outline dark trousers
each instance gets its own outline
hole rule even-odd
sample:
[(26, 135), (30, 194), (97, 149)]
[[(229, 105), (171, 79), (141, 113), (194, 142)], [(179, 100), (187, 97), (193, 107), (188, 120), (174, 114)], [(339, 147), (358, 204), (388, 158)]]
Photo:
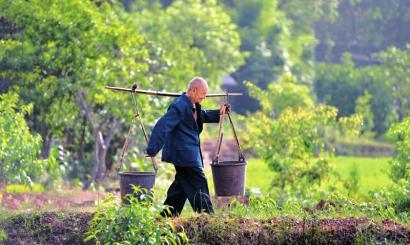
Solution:
[(175, 166), (176, 172), (175, 178), (168, 190), (166, 199), (164, 204), (170, 206), (170, 213), (165, 210), (160, 214), (165, 217), (168, 216), (174, 217), (177, 216), (181, 213), (185, 203), (187, 198), (188, 199), (194, 211), (199, 212), (213, 213), (214, 212), (210, 198), (207, 180), (203, 171), (203, 168), (197, 167), (183, 167)]

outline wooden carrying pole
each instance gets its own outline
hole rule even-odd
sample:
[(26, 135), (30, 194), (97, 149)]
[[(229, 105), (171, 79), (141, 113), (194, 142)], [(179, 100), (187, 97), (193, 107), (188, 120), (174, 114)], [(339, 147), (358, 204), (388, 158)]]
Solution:
[[(137, 89), (131, 89), (116, 87), (107, 86), (104, 88), (112, 90), (124, 92), (135, 93), (150, 95), (158, 96), (177, 97), (181, 96), (181, 93), (174, 92), (158, 91), (147, 90)], [(239, 96), (244, 94), (242, 94), (242, 93), (211, 93), (206, 95), (207, 98), (214, 97)]]

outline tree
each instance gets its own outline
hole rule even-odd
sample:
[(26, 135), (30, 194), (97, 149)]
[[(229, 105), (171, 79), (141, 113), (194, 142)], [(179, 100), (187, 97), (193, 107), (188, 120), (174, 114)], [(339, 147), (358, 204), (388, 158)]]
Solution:
[[(215, 80), (220, 75), (232, 70), (241, 60), (241, 55), (237, 48), (239, 44), (238, 36), (228, 17), (215, 2), (203, 4), (198, 1), (186, 3), (177, 2), (169, 10), (151, 9), (152, 13), (145, 11), (133, 15), (126, 12), (120, 4), (104, 2), (98, 3), (75, 0), (62, 3), (58, 1), (9, 1), (0, 1), (1, 17), (16, 26), (19, 31), (6, 36), (2, 41), (0, 52), (0, 75), (26, 92), (20, 95), (25, 101), (34, 103), (34, 112), (30, 124), (47, 139), (58, 138), (62, 144), (73, 144), (72, 150), (80, 152), (78, 157), (84, 156), (84, 141), (92, 140), (93, 150), (91, 176), (85, 184), (85, 189), (94, 181), (100, 183), (107, 169), (106, 158), (112, 142), (123, 126), (130, 123), (122, 119), (133, 117), (132, 100), (129, 96), (106, 90), (105, 85), (130, 87), (136, 80), (141, 88), (164, 89), (182, 89), (193, 75), (204, 74)], [(160, 113), (159, 108), (164, 108), (166, 102), (153, 98), (138, 100), (139, 106), (146, 114)], [(178, 28), (184, 25), (189, 32), (181, 32), (176, 29), (169, 30), (170, 23), (179, 23)], [(159, 13), (158, 21), (153, 24), (140, 19), (144, 17), (156, 18)], [(164, 35), (156, 35), (156, 29), (164, 31)], [(204, 21), (193, 25), (193, 21), (200, 18)], [(147, 121), (152, 122), (156, 114), (152, 114)], [(207, 29), (197, 32), (202, 25)], [(167, 43), (164, 37), (170, 38), (171, 42)], [(196, 37), (190, 41), (188, 37)]]
[(318, 63), (316, 70), (314, 89), (318, 101), (338, 108), (339, 112), (339, 116), (348, 116), (354, 114), (356, 105), (355, 101), (367, 92), (371, 97), (369, 101), (371, 107), (371, 111), (374, 116), (374, 130), (379, 135), (384, 134), (389, 126), (392, 115), (393, 94), (390, 87), (384, 78), (382, 70), (376, 66), (362, 67), (358, 68), (352, 61), (349, 54), (346, 54), (340, 64), (334, 64)]
[(257, 102), (253, 98), (248, 96), (247, 88), (242, 81), (250, 81), (257, 86), (263, 89), (272, 81), (277, 81), (279, 76), (283, 73), (289, 72), (295, 76), (297, 81), (312, 86), (314, 73), (314, 49), (316, 42), (313, 30), (313, 22), (319, 18), (325, 13), (332, 15), (337, 5), (332, 1), (315, 0), (315, 1), (293, 1), (277, 0), (273, 1), (267, 0), (247, 0), (245, 1), (233, 0), (223, 1), (227, 9), (234, 21), (238, 26), (241, 39), (241, 51), (246, 52), (248, 56), (245, 64), (235, 71), (232, 75), (239, 83), (235, 90), (246, 93), (246, 95), (233, 101), (233, 109), (243, 114), (249, 111), (255, 111), (259, 106)]
[(388, 1), (382, 0), (340, 0), (337, 10), (337, 16), (332, 23), (324, 19), (315, 24), (316, 36), (319, 41), (317, 48), (317, 59), (321, 61), (325, 61), (339, 62), (340, 57), (346, 52), (352, 53), (352, 57), (355, 63), (360, 66), (371, 64), (379, 64), (378, 60), (372, 57), (372, 53), (381, 51), (391, 46), (395, 46), (399, 48), (404, 48), (410, 37), (410, 29), (405, 27), (410, 25), (410, 7), (407, 0), (392, 0)]
[[(28, 2), (24, 1), (5, 1), (1, 3), (3, 16), (22, 30), (3, 41), (1, 56), (2, 68), (1, 74), (16, 85), (21, 87), (22, 97), (25, 101), (34, 102), (34, 116), (31, 121), (34, 128), (43, 135), (49, 145), (52, 137), (62, 137), (65, 133), (76, 130), (73, 123), (83, 111), (92, 132), (94, 144), (94, 155), (92, 176), (86, 187), (94, 180), (101, 180), (105, 172), (105, 159), (108, 147), (116, 132), (120, 127), (122, 123), (121, 117), (129, 114), (117, 105), (127, 106), (128, 102), (123, 96), (105, 91), (104, 86), (108, 84), (114, 85), (129, 84), (143, 75), (135, 75), (137, 71), (146, 69), (146, 65), (139, 61), (145, 56), (142, 46), (142, 37), (133, 33), (130, 28), (122, 28), (123, 22), (117, 12), (123, 11), (119, 6), (104, 3), (98, 6), (91, 2), (73, 1), (61, 3), (56, 1), (49, 2), (39, 1)], [(141, 83), (149, 84), (145, 79)], [(43, 156), (49, 154), (47, 149)]]
[(165, 9), (157, 4), (139, 6), (137, 2), (133, 16), (137, 20), (135, 28), (139, 26), (155, 54), (150, 57), (151, 71), (161, 83), (155, 85), (160, 89), (185, 90), (187, 81), (191, 80), (194, 76), (202, 76), (209, 81), (210, 89), (218, 89), (222, 76), (235, 70), (243, 61), (243, 54), (239, 51), (240, 41), (236, 26), (232, 22), (230, 17), (225, 13), (223, 8), (214, 0), (206, 1), (191, 0), (187, 1), (175, 1)]

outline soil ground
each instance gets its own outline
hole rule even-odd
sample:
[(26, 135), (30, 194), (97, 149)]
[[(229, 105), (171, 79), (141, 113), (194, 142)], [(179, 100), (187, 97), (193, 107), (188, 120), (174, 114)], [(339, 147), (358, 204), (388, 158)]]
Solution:
[[(410, 244), (410, 228), (389, 220), (374, 223), (371, 219), (363, 218), (322, 219), (312, 220), (298, 220), (290, 218), (273, 218), (265, 220), (249, 219), (239, 217), (198, 215), (190, 218), (179, 218), (172, 220), (178, 231), (184, 229), (192, 243), (197, 244), (357, 244)], [(4, 244), (84, 244), (84, 232), (89, 228), (92, 213), (86, 212), (44, 212), (40, 213), (29, 213), (19, 214), (8, 218), (1, 224), (0, 228), (6, 237), (3, 241)]]
[[(347, 218), (318, 219), (300, 220), (289, 218), (279, 218), (275, 217), (263, 220), (253, 219), (222, 215), (223, 216), (193, 215), (192, 217), (171, 219), (178, 231), (183, 229), (192, 243), (197, 244), (357, 244), (410, 244), (410, 227), (388, 220), (377, 222), (367, 218), (359, 218), (355, 217)], [(85, 233), (89, 227), (95, 208), (104, 197), (104, 193), (76, 190), (57, 193), (20, 194), (1, 192), (0, 205), (0, 244), (84, 244)], [(223, 207), (227, 205), (227, 200), (217, 199), (215, 203)], [(316, 209), (320, 211), (320, 202)], [(240, 202), (246, 203), (245, 199)]]

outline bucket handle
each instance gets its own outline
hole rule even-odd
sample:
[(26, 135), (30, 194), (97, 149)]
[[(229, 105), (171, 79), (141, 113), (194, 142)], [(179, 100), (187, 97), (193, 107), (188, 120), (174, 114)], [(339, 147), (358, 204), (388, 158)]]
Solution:
[(231, 117), (230, 112), (227, 108), (227, 103), (225, 103), (222, 108), (221, 110), (219, 128), (217, 142), (216, 149), (216, 153), (214, 159), (212, 160), (212, 164), (219, 164), (219, 157), (223, 136), (223, 125), (225, 120), (225, 116), (228, 115), (229, 122), (234, 135), (235, 141), (237, 146), (239, 158), (239, 161), (243, 161), (245, 160), (244, 155), (242, 151), (233, 122)]
[[(125, 155), (128, 149), (129, 139), (130, 134), (135, 124), (136, 117), (137, 119), (138, 117), (140, 124), (140, 125), (144, 135), (144, 138), (148, 146), (148, 138), (143, 121), (142, 117), (140, 116), (137, 104), (135, 93), (132, 93), (133, 100), (135, 108), (135, 113), (129, 130), (126, 136), (121, 155), (119, 161), (119, 165), (117, 169), (117, 175), (122, 167), (122, 166), (125, 159)], [(151, 157), (152, 164), (155, 172), (156, 174), (158, 170), (157, 163), (155, 157), (151, 156), (150, 159)], [(135, 83), (132, 88), (133, 90), (137, 89), (137, 85)]]

